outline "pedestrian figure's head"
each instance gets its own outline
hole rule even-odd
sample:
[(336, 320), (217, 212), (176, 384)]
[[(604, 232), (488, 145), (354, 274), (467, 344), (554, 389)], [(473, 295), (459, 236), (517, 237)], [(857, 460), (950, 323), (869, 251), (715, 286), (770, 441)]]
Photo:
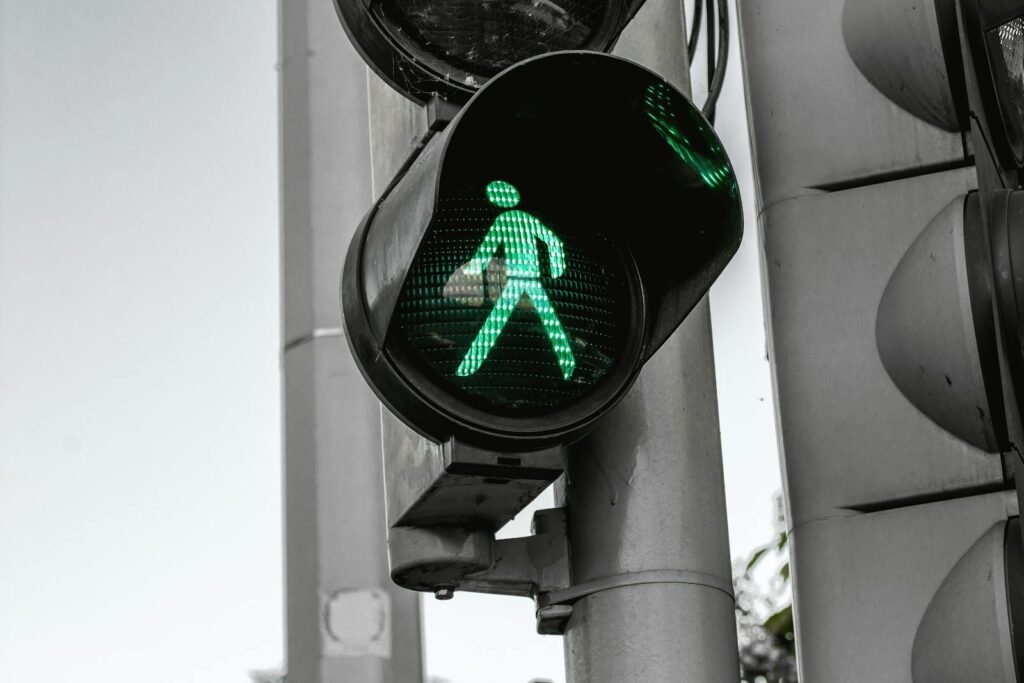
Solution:
[(486, 191), (489, 200), (494, 204), (500, 207), (509, 209), (515, 207), (520, 202), (520, 195), (518, 191), (512, 184), (501, 180), (497, 180), (487, 184)]

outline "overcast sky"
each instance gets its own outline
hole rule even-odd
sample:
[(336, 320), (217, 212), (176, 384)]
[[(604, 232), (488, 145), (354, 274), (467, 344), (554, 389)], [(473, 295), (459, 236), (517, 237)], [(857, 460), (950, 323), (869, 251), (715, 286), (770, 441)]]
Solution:
[[(248, 669), (270, 667), (283, 659), (280, 459), (276, 0), (89, 0), (0, 0), (0, 680), (13, 682), (243, 683)], [(779, 485), (770, 383), (765, 351), (752, 186), (736, 36), (717, 126), (742, 180), (747, 221), (744, 245), (711, 292), (733, 557), (743, 556), (772, 533), (771, 495)], [(449, 603), (426, 602), (427, 671), (459, 683), (524, 683), (530, 675), (562, 680), (560, 639), (533, 635), (532, 605), (526, 600), (462, 595)], [(493, 643), (515, 638), (507, 666), (492, 658)]]

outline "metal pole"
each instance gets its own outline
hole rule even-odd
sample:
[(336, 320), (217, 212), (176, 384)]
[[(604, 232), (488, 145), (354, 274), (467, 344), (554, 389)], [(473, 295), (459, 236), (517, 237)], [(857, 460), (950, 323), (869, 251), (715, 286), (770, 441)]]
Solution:
[[(572, 683), (618, 683), (637, 680), (647, 683), (736, 681), (739, 673), (709, 309), (706, 297), (669, 341), (645, 367), (635, 388), (595, 432), (572, 448), (564, 495), (568, 510), (570, 553), (574, 585), (590, 584), (595, 591), (575, 604), (565, 635), (567, 679)], [(650, 0), (624, 34), (615, 52), (650, 67), (685, 92), (690, 92), (682, 4), (676, 0)]]
[(369, 123), (365, 65), (347, 40), (330, 0), (280, 0), (282, 256), (286, 568), (288, 683), (419, 683), (423, 680), (418, 594), (396, 587), (390, 580), (387, 560), (378, 402), (361, 379), (341, 336), (338, 288), (340, 268), (350, 237), (371, 205)]

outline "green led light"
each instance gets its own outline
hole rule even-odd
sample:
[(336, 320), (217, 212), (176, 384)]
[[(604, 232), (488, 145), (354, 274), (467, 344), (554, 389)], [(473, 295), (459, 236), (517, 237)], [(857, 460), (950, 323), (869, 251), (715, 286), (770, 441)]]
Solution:
[(506, 414), (530, 414), (560, 406), (588, 392), (612, 370), (622, 353), (631, 329), (631, 297), (624, 260), (615, 245), (586, 223), (574, 222), (577, 213), (550, 214), (552, 195), (543, 201), (527, 176), (514, 183), (477, 177), (444, 187), (430, 229), (412, 265), (399, 296), (395, 331), (413, 362), (447, 390), (471, 405)]
[(504, 208), (512, 208), (518, 205), (521, 198), (519, 192), (512, 184), (502, 181), (493, 181), (486, 186), (486, 193), (489, 201), (498, 206)]
[(465, 274), (483, 273), (499, 248), (504, 248), (505, 280), (501, 295), (455, 373), (463, 377), (474, 374), (481, 366), (502, 333), (514, 309), (523, 297), (527, 297), (540, 317), (545, 331), (551, 342), (564, 378), (567, 382), (574, 372), (576, 361), (563, 327), (540, 281), (540, 268), (538, 260), (537, 241), (542, 240), (548, 248), (551, 277), (558, 278), (564, 273), (566, 266), (563, 244), (560, 238), (539, 220), (524, 211), (512, 210), (519, 202), (520, 196), (515, 187), (505, 181), (492, 181), (486, 188), (488, 199), (494, 204), (509, 209), (496, 218), (476, 253), (467, 266), (462, 269)]
[[(693, 145), (677, 126), (675, 109), (672, 104), (670, 87), (663, 83), (653, 83), (647, 87), (644, 99), (644, 111), (652, 122), (655, 129), (685, 163), (696, 171), (709, 188), (716, 188), (731, 177), (731, 172), (728, 166), (720, 161), (709, 159), (694, 150)], [(724, 151), (715, 148), (716, 156), (724, 159)], [(713, 136), (707, 136), (709, 140), (713, 140)]]

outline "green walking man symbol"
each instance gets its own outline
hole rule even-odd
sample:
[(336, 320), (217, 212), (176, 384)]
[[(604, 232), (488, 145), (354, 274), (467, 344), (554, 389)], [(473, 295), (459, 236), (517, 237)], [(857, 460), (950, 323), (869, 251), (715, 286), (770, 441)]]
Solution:
[(497, 341), (515, 308), (523, 296), (528, 297), (539, 317), (556, 355), (564, 379), (569, 380), (573, 374), (576, 362), (568, 338), (540, 280), (540, 270), (537, 245), (538, 239), (546, 243), (552, 279), (560, 277), (566, 266), (563, 243), (555, 233), (535, 217), (523, 211), (514, 209), (520, 201), (520, 194), (514, 186), (504, 181), (493, 181), (486, 186), (487, 197), (493, 204), (507, 209), (496, 218), (473, 258), (462, 270), (468, 273), (485, 273), (489, 262), (503, 244), (507, 280), (500, 296), (456, 371), (456, 375), (465, 377), (474, 374), (486, 359)]

